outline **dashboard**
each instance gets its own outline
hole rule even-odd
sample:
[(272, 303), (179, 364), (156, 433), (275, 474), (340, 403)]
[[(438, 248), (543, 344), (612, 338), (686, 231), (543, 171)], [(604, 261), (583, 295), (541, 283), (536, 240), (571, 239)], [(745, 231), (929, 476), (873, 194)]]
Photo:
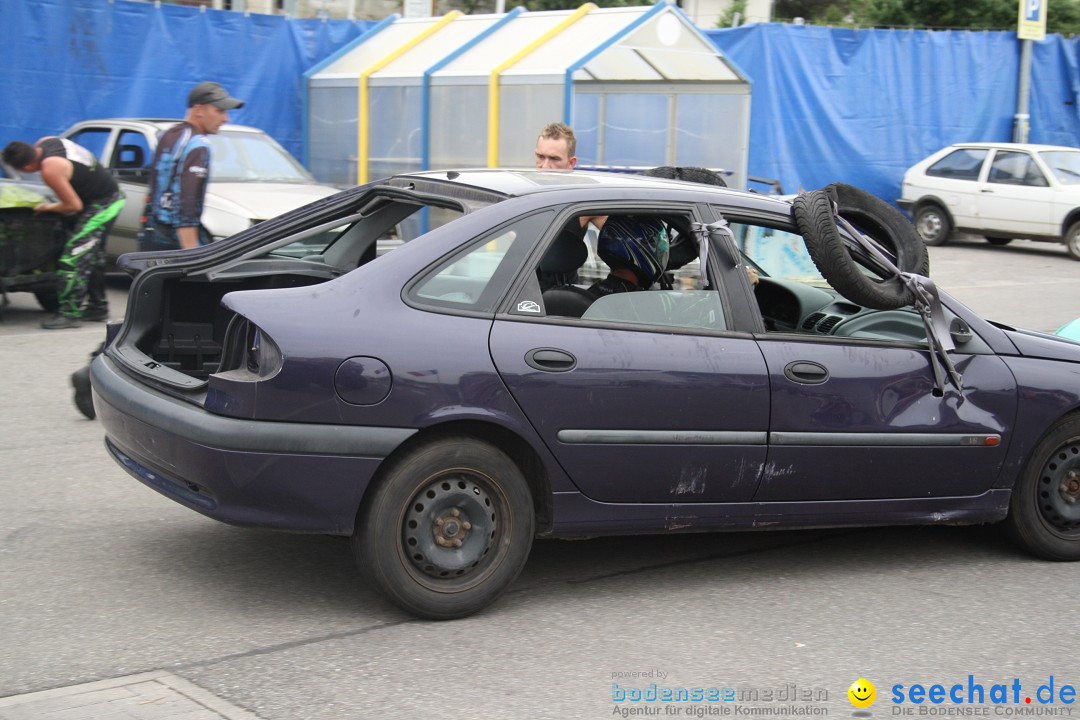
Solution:
[(873, 310), (847, 301), (835, 292), (796, 281), (762, 276), (755, 288), (755, 296), (768, 331), (924, 343), (926, 339), (926, 332), (921, 316), (912, 308), (893, 310)]

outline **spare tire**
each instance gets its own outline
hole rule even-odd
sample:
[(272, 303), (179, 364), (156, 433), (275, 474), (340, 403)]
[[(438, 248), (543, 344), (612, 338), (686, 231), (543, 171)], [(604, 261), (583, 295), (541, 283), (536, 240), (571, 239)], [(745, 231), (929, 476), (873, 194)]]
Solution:
[(894, 256), (896, 265), (901, 272), (929, 275), (929, 259), (925, 245), (910, 222), (899, 211), (875, 196), (850, 185), (835, 182), (823, 189), (800, 194), (793, 201), (793, 219), (806, 244), (811, 257), (823, 277), (839, 292), (850, 300), (872, 309), (895, 309), (912, 303), (915, 299), (899, 277), (895, 276), (880, 281), (863, 273), (850, 254), (841, 237), (833, 210), (834, 201), (841, 216), (862, 233), (872, 238)]
[(678, 180), (718, 186), (727, 187), (727, 183), (722, 176), (706, 168), (690, 166), (661, 166), (645, 170), (642, 174), (647, 176)]

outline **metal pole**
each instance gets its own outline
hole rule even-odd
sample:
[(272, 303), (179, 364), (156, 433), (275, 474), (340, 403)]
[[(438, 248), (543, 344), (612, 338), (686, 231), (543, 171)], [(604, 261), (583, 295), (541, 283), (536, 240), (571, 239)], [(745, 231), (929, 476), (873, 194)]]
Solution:
[(1013, 141), (1019, 143), (1028, 143), (1030, 121), (1029, 106), (1030, 82), (1032, 59), (1032, 40), (1026, 39), (1021, 41), (1021, 52), (1018, 82), (1018, 92), (1016, 112), (1014, 116)]

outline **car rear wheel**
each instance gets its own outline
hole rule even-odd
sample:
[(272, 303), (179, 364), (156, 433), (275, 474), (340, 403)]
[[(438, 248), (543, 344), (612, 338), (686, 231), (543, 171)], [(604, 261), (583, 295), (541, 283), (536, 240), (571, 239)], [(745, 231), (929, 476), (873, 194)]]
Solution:
[(938, 246), (946, 244), (951, 236), (952, 228), (951, 222), (946, 212), (936, 204), (928, 204), (920, 207), (915, 213), (915, 226), (918, 233), (927, 246)]
[(1021, 546), (1039, 557), (1055, 560), (1080, 560), (1080, 417), (1074, 416), (1060, 421), (1051, 428), (1036, 447), (1013, 490), (1007, 523), (1012, 534)]
[(1076, 221), (1070, 226), (1064, 238), (1067, 249), (1071, 257), (1076, 260), (1080, 260), (1080, 221)]
[(383, 475), (359, 514), (352, 547), (360, 569), (391, 602), (420, 617), (438, 620), (457, 618), (475, 613), (496, 600), (522, 570), (530, 552), (535, 524), (531, 492), (519, 468), (505, 453), (486, 443), (460, 435), (436, 440), (416, 448), (398, 460)]
[(1003, 246), (1008, 244), (1012, 242), (1012, 238), (1002, 237), (988, 236), (984, 236), (988, 243), (997, 246)]

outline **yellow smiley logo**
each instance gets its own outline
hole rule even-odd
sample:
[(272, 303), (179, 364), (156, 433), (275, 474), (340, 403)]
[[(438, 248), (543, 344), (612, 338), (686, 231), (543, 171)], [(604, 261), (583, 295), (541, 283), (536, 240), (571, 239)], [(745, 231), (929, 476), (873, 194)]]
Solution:
[(860, 708), (865, 708), (870, 706), (876, 699), (876, 690), (875, 686), (864, 678), (860, 678), (848, 688), (848, 697), (853, 706)]

